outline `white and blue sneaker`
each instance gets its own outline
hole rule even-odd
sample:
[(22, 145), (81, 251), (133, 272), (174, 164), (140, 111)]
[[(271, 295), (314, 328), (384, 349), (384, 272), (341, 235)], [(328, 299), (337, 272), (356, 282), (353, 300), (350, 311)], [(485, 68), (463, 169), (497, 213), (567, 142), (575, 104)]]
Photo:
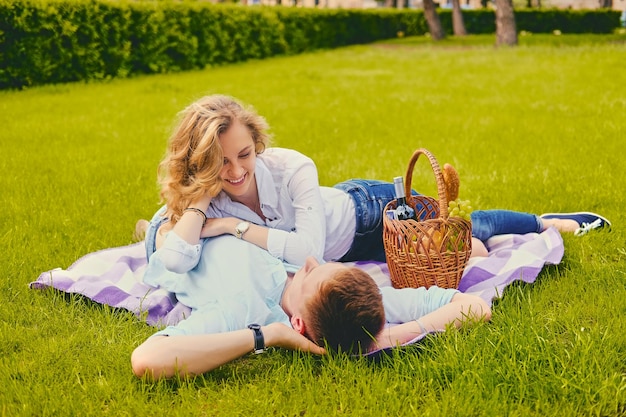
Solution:
[(576, 221), (581, 226), (573, 233), (577, 236), (581, 236), (586, 234), (591, 230), (603, 228), (610, 228), (611, 224), (609, 220), (598, 214), (590, 212), (573, 212), (571, 213), (545, 213), (540, 216), (541, 218), (550, 219), (563, 219)]

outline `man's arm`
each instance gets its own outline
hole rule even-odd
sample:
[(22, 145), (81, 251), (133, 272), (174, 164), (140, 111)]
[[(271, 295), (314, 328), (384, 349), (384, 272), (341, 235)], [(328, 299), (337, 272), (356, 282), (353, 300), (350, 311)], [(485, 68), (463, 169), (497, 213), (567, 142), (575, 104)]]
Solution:
[(473, 295), (461, 293), (457, 293), (453, 297), (450, 303), (443, 306), (432, 312), (412, 321), (397, 325), (384, 329), (378, 334), (374, 347), (380, 349), (401, 345), (406, 343), (423, 333), (433, 331), (444, 330), (448, 324), (452, 324), (458, 327), (466, 320), (485, 321), (489, 321), (491, 317), (491, 311), (489, 305), (481, 298)]
[[(247, 329), (223, 333), (198, 335), (170, 336), (155, 336), (148, 339), (143, 344), (136, 348), (131, 357), (132, 370), (137, 377), (149, 377), (154, 379), (167, 378), (177, 375), (184, 376), (201, 374), (207, 372), (253, 351), (254, 347), (253, 331)], [(294, 330), (280, 323), (275, 323), (262, 327), (266, 347), (279, 347), (318, 354), (324, 354), (325, 350)]]

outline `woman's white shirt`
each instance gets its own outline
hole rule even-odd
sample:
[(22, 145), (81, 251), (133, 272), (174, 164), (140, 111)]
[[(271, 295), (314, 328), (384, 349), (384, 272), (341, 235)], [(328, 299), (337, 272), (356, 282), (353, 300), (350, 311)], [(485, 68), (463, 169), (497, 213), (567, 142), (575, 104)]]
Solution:
[(282, 148), (269, 148), (257, 157), (255, 174), (261, 207), (265, 220), (244, 205), (233, 201), (223, 192), (213, 199), (207, 212), (207, 217), (235, 217), (269, 227), (267, 249), (272, 256), (295, 265), (303, 265), (307, 256), (312, 256), (319, 260), (338, 260), (350, 247), (354, 238), (356, 225), (354, 205), (350, 196), (340, 190), (328, 187), (320, 187), (316, 165), (311, 159), (296, 151)]
[[(282, 148), (269, 148), (257, 157), (255, 172), (260, 205), (265, 220), (243, 204), (234, 201), (224, 192), (213, 198), (206, 213), (209, 218), (234, 217), (268, 227), (267, 251), (273, 256), (283, 261), (296, 265), (303, 265), (306, 257), (312, 256), (319, 260), (339, 260), (350, 248), (354, 239), (356, 228), (354, 203), (351, 196), (341, 190), (330, 187), (320, 187), (317, 170), (313, 160), (296, 151)], [(181, 247), (181, 240), (173, 231), (168, 233), (161, 250), (161, 257), (167, 265), (176, 265), (176, 273), (192, 269), (198, 262), (200, 254), (200, 245), (189, 245)]]

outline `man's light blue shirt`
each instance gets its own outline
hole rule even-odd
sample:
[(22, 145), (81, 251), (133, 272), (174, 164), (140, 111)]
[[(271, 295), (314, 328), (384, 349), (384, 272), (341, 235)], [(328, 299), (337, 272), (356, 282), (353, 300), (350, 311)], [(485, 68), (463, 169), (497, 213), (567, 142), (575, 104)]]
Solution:
[(256, 246), (230, 236), (222, 236), (204, 241), (199, 263), (187, 273), (176, 273), (167, 270), (160, 259), (158, 251), (151, 257), (144, 276), (144, 282), (152, 286), (163, 288), (176, 294), (178, 300), (192, 309), (191, 316), (177, 325), (169, 327), (156, 334), (196, 334), (224, 332), (246, 328), (248, 324), (253, 323), (264, 325), (275, 322), (280, 322), (290, 326), (289, 318), (281, 308), (280, 303), (287, 277), (287, 269), (282, 262)]
[[(151, 256), (144, 277), (144, 282), (155, 287), (160, 287), (176, 294), (178, 300), (192, 309), (191, 315), (176, 325), (161, 330), (154, 335), (210, 334), (245, 329), (248, 324), (255, 323), (262, 325), (278, 322), (291, 326), (289, 318), (280, 305), (288, 274), (297, 272), (299, 267), (281, 262), (259, 247), (229, 235), (204, 240), (200, 260), (196, 266), (186, 273), (178, 273), (167, 270), (163, 264), (157, 251)], [(396, 324), (417, 319), (448, 303), (458, 291), (438, 288), (397, 289), (390, 287), (381, 288), (387, 323)]]

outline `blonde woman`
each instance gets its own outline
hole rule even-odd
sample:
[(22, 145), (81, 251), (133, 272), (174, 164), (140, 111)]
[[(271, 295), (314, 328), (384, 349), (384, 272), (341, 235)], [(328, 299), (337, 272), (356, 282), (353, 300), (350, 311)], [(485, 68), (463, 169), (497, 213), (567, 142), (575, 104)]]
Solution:
[[(181, 112), (180, 120), (169, 141), (167, 152), (159, 167), (161, 196), (166, 203), (153, 217), (146, 229), (146, 246), (148, 259), (158, 249), (166, 268), (175, 272), (187, 272), (199, 262), (202, 239), (227, 234), (231, 234), (265, 249), (276, 258), (295, 265), (303, 265), (307, 256), (326, 261), (385, 260), (382, 238), (382, 211), (387, 203), (395, 198), (393, 184), (375, 180), (348, 180), (331, 187), (320, 186), (316, 166), (312, 160), (297, 151), (269, 146), (270, 138), (266, 121), (252, 109), (227, 96), (213, 95), (199, 99)], [(496, 234), (540, 232), (551, 225), (564, 232), (611, 226), (608, 220), (594, 213), (582, 212), (541, 216), (504, 210), (487, 210), (472, 212), (472, 224), (476, 254), (487, 253), (481, 242)], [(452, 176), (456, 172), (449, 166)]]

